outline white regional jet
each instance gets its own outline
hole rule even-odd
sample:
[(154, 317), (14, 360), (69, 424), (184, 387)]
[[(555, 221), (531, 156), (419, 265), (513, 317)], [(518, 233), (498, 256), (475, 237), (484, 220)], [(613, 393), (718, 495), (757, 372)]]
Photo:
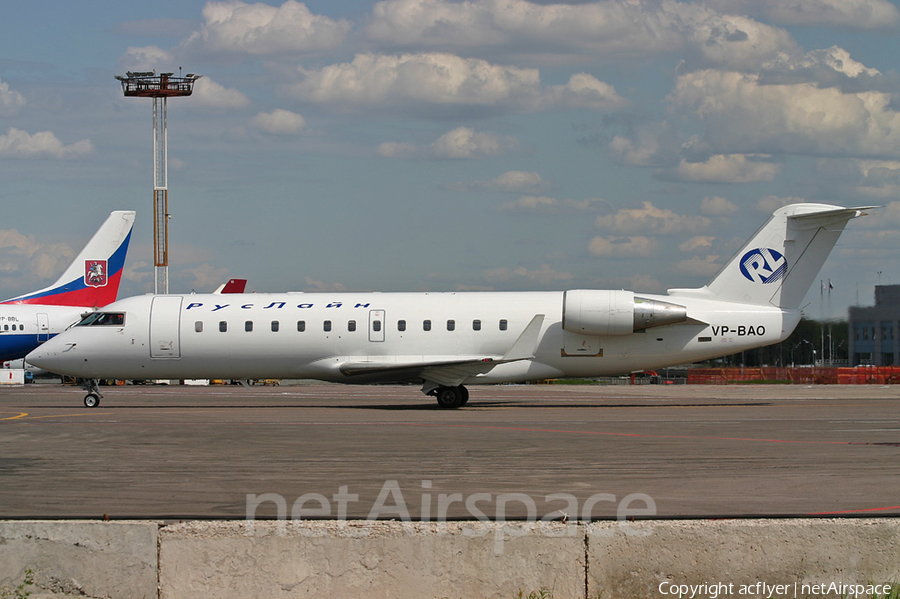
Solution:
[(85, 406), (97, 406), (100, 399), (94, 379), (217, 378), (307, 378), (345, 383), (416, 382), (444, 408), (459, 408), (469, 398), (465, 385), (527, 381), (552, 378), (604, 376), (704, 360), (778, 342), (788, 337), (800, 319), (800, 304), (848, 221), (870, 207), (848, 208), (819, 204), (795, 204), (779, 209), (706, 286), (696, 289), (670, 289), (667, 295), (639, 294), (622, 290), (570, 290), (562, 292), (376, 293), (272, 293), (224, 295), (148, 295), (121, 300), (92, 315), (28, 355), (27, 361), (46, 369), (88, 379)]
[(135, 211), (113, 211), (55, 283), (48, 287), (0, 302), (0, 361), (15, 360), (24, 357), (27, 353), (81, 319), (85, 314), (115, 301), (117, 295), (135, 217)]

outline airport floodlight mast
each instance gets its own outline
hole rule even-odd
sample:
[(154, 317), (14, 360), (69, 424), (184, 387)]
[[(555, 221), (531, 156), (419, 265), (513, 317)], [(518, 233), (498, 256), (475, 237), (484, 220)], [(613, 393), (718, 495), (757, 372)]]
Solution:
[(123, 76), (115, 76), (121, 83), (125, 97), (148, 97), (153, 99), (153, 183), (154, 244), (155, 281), (154, 294), (168, 294), (168, 231), (167, 164), (167, 98), (173, 97), (191, 96), (193, 89), (193, 84), (202, 75), (191, 74), (175, 77), (174, 73), (136, 72), (128, 72)]

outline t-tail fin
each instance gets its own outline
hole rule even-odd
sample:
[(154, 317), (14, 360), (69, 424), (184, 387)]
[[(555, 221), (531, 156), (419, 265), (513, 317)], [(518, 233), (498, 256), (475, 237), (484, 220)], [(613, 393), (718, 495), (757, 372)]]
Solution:
[(863, 211), (873, 206), (846, 208), (823, 204), (804, 203), (788, 205), (775, 211), (769, 219), (729, 261), (705, 287), (698, 289), (669, 289), (670, 295), (694, 296), (739, 303), (772, 306), (784, 309), (798, 309), (849, 220), (864, 215)]
[(103, 306), (115, 301), (120, 283), (135, 216), (135, 211), (113, 211), (57, 281), (48, 287), (43, 289), (0, 302), (6, 304), (27, 304), (92, 307)]

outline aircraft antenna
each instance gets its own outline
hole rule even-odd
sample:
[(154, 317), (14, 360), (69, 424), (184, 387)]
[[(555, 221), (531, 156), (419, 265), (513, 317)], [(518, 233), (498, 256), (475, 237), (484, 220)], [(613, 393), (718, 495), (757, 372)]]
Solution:
[(181, 77), (179, 68), (179, 76), (175, 77), (174, 73), (138, 72), (127, 72), (125, 76), (115, 76), (121, 83), (125, 97), (148, 97), (153, 99), (153, 192), (155, 280), (154, 293), (168, 294), (168, 220), (170, 216), (168, 209), (167, 170), (167, 99), (171, 97), (191, 96), (193, 89), (193, 83), (202, 76), (191, 73)]

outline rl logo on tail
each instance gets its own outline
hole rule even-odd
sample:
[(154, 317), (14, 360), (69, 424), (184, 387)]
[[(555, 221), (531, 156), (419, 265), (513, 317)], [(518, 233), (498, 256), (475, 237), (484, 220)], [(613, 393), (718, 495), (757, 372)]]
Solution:
[(741, 258), (740, 269), (745, 278), (751, 281), (766, 284), (776, 282), (787, 274), (787, 262), (784, 256), (776, 250), (769, 248), (758, 248), (749, 251)]

